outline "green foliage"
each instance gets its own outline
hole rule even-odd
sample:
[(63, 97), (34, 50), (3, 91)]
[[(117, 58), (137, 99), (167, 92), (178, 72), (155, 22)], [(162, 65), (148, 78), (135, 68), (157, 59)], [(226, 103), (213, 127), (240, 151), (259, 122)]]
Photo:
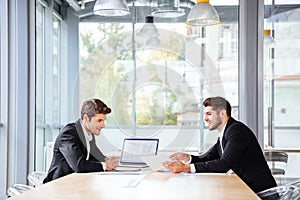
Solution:
[(95, 53), (95, 49), (96, 47), (95, 43), (91, 38), (92, 34), (89, 30), (86, 34), (80, 33), (80, 36), (83, 43), (83, 45), (89, 54), (93, 54)]
[[(85, 33), (80, 33), (81, 40), (87, 55), (84, 59), (82, 55), (82, 57), (79, 77), (80, 97), (81, 102), (86, 99), (96, 97), (100, 98), (109, 105), (113, 107), (113, 114), (108, 116), (107, 123), (111, 125), (115, 124), (124, 125), (128, 125), (132, 124), (132, 88), (132, 77), (129, 79), (128, 74), (133, 73), (132, 56), (132, 35), (124, 30), (126, 25), (115, 23), (98, 24), (97, 32), (88, 31)], [(173, 105), (177, 100), (175, 95), (166, 88), (157, 87), (152, 91), (147, 91), (136, 99), (136, 123), (139, 125), (177, 125), (177, 118), (172, 112)], [(151, 60), (177, 60), (181, 59), (184, 51), (182, 41), (175, 39), (171, 36), (163, 42), (166, 46), (176, 46), (176, 51), (180, 52), (179, 54), (169, 51), (153, 51), (147, 61), (148, 65), (149, 75), (152, 82), (163, 84), (169, 84), (160, 78), (159, 74)], [(116, 62), (122, 60), (126, 62)], [(178, 44), (174, 44), (175, 40)]]

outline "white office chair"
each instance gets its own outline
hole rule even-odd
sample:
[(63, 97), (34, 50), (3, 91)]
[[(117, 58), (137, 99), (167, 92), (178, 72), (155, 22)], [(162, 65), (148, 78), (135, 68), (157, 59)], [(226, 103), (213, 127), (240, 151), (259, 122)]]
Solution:
[(300, 198), (300, 188), (297, 187), (293, 185), (289, 184), (290, 185), (279, 186), (267, 189), (256, 194), (263, 200), (299, 200)]
[(297, 180), (288, 184), (293, 185), (299, 188), (300, 188), (300, 179)]
[[(268, 164), (272, 174), (275, 178), (279, 178), (278, 182), (277, 180), (278, 185), (285, 185), (286, 183), (286, 175), (285, 177), (288, 160), (288, 154), (284, 152), (274, 151), (265, 151), (264, 154), (266, 160)], [(282, 176), (284, 180), (283, 182), (282, 180)]]
[(21, 184), (14, 184), (14, 185), (8, 188), (7, 193), (8, 197), (12, 197), (13, 196), (18, 195), (28, 190), (33, 189), (33, 187), (27, 185)]
[(33, 185), (35, 187), (40, 185), (43, 184), (43, 179), (45, 178), (46, 174), (46, 172), (40, 171), (34, 171), (30, 173), (29, 173), (27, 178), (28, 178), (29, 183)]

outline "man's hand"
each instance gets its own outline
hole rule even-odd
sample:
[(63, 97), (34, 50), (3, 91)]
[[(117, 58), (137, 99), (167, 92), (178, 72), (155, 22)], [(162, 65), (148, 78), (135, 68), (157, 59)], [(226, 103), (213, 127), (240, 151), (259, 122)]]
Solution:
[(190, 160), (190, 155), (185, 153), (178, 152), (173, 154), (171, 156), (170, 154), (170, 159), (174, 161), (182, 161), (186, 163), (187, 162)]
[(106, 167), (106, 171), (113, 170), (114, 170), (118, 167), (119, 163), (119, 158), (113, 156), (111, 157), (106, 157), (105, 160)]
[(187, 172), (191, 172), (190, 168), (190, 164), (185, 164), (180, 161), (168, 162), (168, 161), (163, 163), (163, 166), (174, 173)]

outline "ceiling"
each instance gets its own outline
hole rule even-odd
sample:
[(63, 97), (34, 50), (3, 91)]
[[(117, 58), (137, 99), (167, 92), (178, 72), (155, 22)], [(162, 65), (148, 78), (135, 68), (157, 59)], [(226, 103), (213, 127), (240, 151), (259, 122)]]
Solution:
[[(110, 17), (98, 16), (93, 14), (93, 8), (96, 0), (84, 0), (84, 4), (82, 4), (82, 0), (64, 0), (73, 12), (79, 17), (81, 22), (131, 22), (134, 20), (138, 23), (143, 23), (145, 20), (145, 16), (149, 15), (156, 7), (159, 0), (127, 0), (131, 14), (119, 17)], [(222, 22), (223, 23), (238, 22), (238, 5), (231, 5), (229, 6), (214, 6), (216, 9)], [(272, 16), (295, 9), (300, 8), (299, 4), (294, 5), (265, 5), (265, 18), (269, 18), (271, 14)], [(175, 18), (163, 18), (155, 17), (154, 21), (162, 23), (165, 22), (183, 22), (187, 19), (187, 14), (191, 8), (185, 7), (180, 8), (184, 9), (186, 14), (183, 16)], [(193, 3), (191, 7), (194, 5), (194, 1), (188, 0), (180, 0), (181, 4), (183, 2)], [(181, 5), (187, 6), (185, 3)], [(132, 16), (136, 16), (135, 18)]]

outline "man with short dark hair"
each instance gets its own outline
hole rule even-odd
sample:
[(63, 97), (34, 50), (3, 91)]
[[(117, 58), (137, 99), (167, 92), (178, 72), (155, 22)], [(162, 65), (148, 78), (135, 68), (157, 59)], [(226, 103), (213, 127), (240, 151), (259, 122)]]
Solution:
[(67, 124), (60, 132), (54, 144), (53, 157), (48, 173), (43, 182), (45, 183), (74, 172), (80, 173), (87, 172), (97, 172), (107, 170), (114, 170), (118, 165), (119, 159), (115, 157), (105, 157), (96, 145), (95, 140), (95, 135), (97, 136), (101, 134), (101, 129), (105, 127), (106, 114), (111, 113), (111, 109), (99, 99), (92, 99), (84, 102), (81, 111), (81, 118), (76, 121), (77, 122)]
[(207, 152), (199, 156), (195, 156), (183, 153), (176, 153), (169, 156), (174, 162), (165, 162), (164, 166), (171, 171), (175, 173), (184, 172), (194, 172), (198, 173), (203, 172), (226, 173), (227, 171), (232, 170), (256, 193), (272, 187), (276, 187), (276, 182), (272, 175), (270, 170), (264, 157), (263, 152), (254, 134), (246, 125), (241, 122), (237, 121), (231, 117), (231, 105), (227, 100), (221, 97), (212, 97), (204, 100), (203, 104), (204, 108), (204, 120), (207, 124), (209, 130), (213, 130), (217, 129), (219, 133), (219, 137), (217, 143), (210, 148)]

